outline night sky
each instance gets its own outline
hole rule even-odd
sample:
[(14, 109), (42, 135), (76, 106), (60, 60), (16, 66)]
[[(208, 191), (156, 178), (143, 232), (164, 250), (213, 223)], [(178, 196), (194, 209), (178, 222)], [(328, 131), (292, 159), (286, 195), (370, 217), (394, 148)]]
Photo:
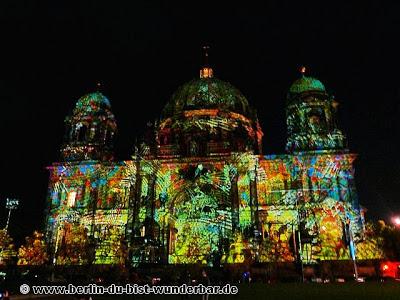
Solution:
[(47, 166), (59, 159), (59, 150), (64, 132), (63, 119), (70, 113), (79, 97), (95, 90), (97, 81), (102, 83), (102, 92), (110, 99), (119, 129), (116, 146), (117, 159), (129, 159), (135, 138), (141, 135), (147, 122), (158, 118), (161, 110), (177, 87), (195, 77), (202, 62), (201, 45), (210, 45), (210, 62), (217, 78), (228, 81), (240, 89), (256, 109), (264, 131), (264, 154), (283, 153), (286, 136), (285, 113), (285, 96), (289, 86), (299, 75), (299, 65), (307, 66), (308, 74), (321, 80), (340, 103), (339, 111), (340, 126), (348, 136), (350, 151), (360, 154), (356, 166), (356, 178), (360, 201), (367, 209), (367, 218), (389, 220), (392, 214), (400, 213), (400, 199), (396, 191), (400, 187), (399, 128), (400, 104), (399, 48), (400, 30), (399, 7), (384, 6), (383, 1), (370, 2), (365, 1), (360, 4), (320, 1), (318, 5), (312, 5), (307, 1), (269, 1), (259, 5), (225, 3), (188, 1), (173, 5), (166, 1), (156, 4), (151, 1), (109, 1), (107, 6), (96, 1), (65, 1), (13, 1), (0, 1), (0, 63), (1, 143), (0, 228), (6, 223), (5, 198), (10, 197), (20, 198), (20, 208), (12, 215), (10, 230), (18, 243), (35, 229), (42, 228), (48, 180)]

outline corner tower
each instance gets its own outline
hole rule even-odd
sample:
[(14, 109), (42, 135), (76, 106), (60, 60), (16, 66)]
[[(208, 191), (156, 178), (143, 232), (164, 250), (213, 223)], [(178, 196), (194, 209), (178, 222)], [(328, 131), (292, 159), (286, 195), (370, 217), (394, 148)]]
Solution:
[(335, 101), (333, 96), (327, 93), (324, 85), (316, 78), (305, 76), (305, 68), (301, 67), (301, 77), (292, 84), (287, 95), (286, 111), (288, 135), (286, 150), (291, 153), (306, 151), (325, 150), (342, 150), (346, 148), (346, 139), (344, 135), (338, 128), (336, 116), (338, 103)]
[(69, 161), (100, 160), (113, 160), (113, 140), (117, 128), (115, 118), (111, 110), (111, 106), (109, 100), (101, 93), (98, 91), (96, 92), (87, 94), (81, 97), (77, 102), (72, 114), (65, 119), (66, 131), (64, 139), (64, 143), (61, 149), (61, 154), (62, 160)]

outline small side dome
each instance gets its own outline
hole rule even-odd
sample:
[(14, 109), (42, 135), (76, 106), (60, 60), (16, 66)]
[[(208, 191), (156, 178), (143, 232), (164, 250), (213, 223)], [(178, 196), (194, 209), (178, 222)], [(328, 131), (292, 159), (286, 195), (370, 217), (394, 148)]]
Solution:
[(81, 111), (79, 112), (84, 113), (91, 114), (92, 113), (101, 111), (105, 109), (111, 109), (111, 105), (110, 102), (107, 97), (102, 94), (101, 92), (97, 91), (96, 92), (90, 93), (87, 94), (81, 97), (77, 102), (75, 107), (74, 112)]
[(322, 83), (322, 82), (317, 79), (312, 77), (308, 77), (303, 75), (302, 77), (298, 79), (290, 86), (289, 93), (293, 94), (297, 94), (309, 91), (317, 91), (326, 92), (325, 87)]

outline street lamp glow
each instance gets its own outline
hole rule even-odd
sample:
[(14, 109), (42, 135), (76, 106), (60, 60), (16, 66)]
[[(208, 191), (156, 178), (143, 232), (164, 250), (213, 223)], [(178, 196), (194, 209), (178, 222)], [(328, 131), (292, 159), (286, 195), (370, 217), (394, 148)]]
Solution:
[(400, 216), (395, 217), (393, 218), (393, 222), (395, 226), (400, 226)]
[(17, 208), (19, 204), (19, 200), (17, 199), (13, 199), (7, 198), (6, 201), (6, 208), (9, 209), (15, 209)]
[(8, 229), (9, 223), (10, 221), (11, 211), (17, 209), (19, 204), (19, 200), (17, 199), (13, 199), (7, 198), (6, 201), (6, 209), (10, 210), (9, 211), (5, 228), (6, 232)]

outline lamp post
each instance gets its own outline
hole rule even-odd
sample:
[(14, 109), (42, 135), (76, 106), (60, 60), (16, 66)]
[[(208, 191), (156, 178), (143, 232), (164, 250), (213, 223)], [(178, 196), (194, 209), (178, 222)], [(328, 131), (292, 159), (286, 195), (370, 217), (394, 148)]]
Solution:
[(350, 218), (347, 217), (346, 222), (348, 232), (349, 240), (349, 245), (350, 255), (353, 262), (354, 272), (355, 278), (357, 282), (358, 280), (358, 270), (356, 260), (356, 248), (352, 232), (351, 227), (351, 223)]
[[(301, 232), (301, 227), (300, 222), (301, 224), (301, 218), (298, 206), (298, 197), (295, 198), (296, 217), (298, 232), (299, 247), (298, 248), (298, 258), (300, 261), (302, 277), (302, 282), (305, 282), (304, 274), (303, 255), (302, 251)], [(296, 196), (303, 196), (303, 193), (301, 192)]]
[(8, 198), (6, 200), (6, 209), (10, 210), (9, 211), (7, 220), (5, 228), (6, 232), (8, 229), (9, 223), (10, 221), (11, 211), (17, 209), (19, 204), (19, 200), (18, 199), (14, 199)]

